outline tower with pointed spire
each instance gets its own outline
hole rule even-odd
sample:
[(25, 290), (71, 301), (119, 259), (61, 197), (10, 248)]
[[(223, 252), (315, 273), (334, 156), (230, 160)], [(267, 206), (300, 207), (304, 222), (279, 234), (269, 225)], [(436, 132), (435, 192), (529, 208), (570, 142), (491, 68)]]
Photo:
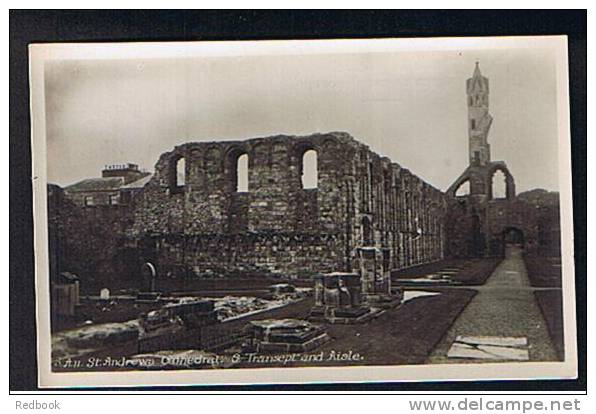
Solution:
[(448, 193), (455, 196), (465, 183), (469, 183), (469, 195), (474, 199), (480, 202), (488, 201), (493, 199), (492, 183), (495, 172), (500, 171), (505, 175), (507, 199), (515, 198), (515, 187), (514, 180), (504, 161), (492, 161), (491, 156), (490, 145), (488, 141), (488, 135), (493, 119), (489, 112), (489, 80), (481, 72), (477, 61), (472, 77), (466, 80), (466, 93), (468, 112), (468, 133), (469, 163), (465, 171), (448, 189)]
[(468, 130), (469, 164), (464, 172), (448, 189), (448, 193), (455, 196), (464, 183), (469, 183), (469, 195), (481, 203), (493, 199), (492, 184), (492, 178), (497, 169), (506, 175), (506, 199), (512, 199), (515, 195), (515, 187), (513, 178), (504, 161), (492, 161), (491, 156), (490, 145), (488, 141), (488, 135), (493, 119), (489, 112), (489, 80), (481, 72), (477, 61), (472, 77), (466, 80), (466, 93), (468, 112)]
[(488, 135), (492, 121), (492, 117), (489, 113), (489, 80), (481, 74), (478, 61), (476, 63), (473, 76), (466, 81), (468, 116), (469, 156), (469, 161), (470, 165), (478, 165), (483, 166), (491, 162), (490, 151), (490, 145), (488, 142)]
[[(518, 224), (508, 220), (518, 217), (515, 211), (515, 185), (514, 178), (504, 161), (492, 160), (488, 135), (493, 119), (489, 112), (489, 79), (481, 74), (478, 61), (476, 63), (472, 77), (466, 80), (466, 95), (468, 111), (468, 139), (469, 163), (463, 172), (448, 189), (447, 193), (456, 203), (457, 207), (452, 210), (453, 216), (448, 219), (451, 242), (455, 249), (450, 252), (454, 255), (475, 256), (502, 254), (503, 238), (502, 226), (506, 224), (514, 227)], [(504, 176), (505, 186), (504, 196), (492, 190), (497, 172)]]

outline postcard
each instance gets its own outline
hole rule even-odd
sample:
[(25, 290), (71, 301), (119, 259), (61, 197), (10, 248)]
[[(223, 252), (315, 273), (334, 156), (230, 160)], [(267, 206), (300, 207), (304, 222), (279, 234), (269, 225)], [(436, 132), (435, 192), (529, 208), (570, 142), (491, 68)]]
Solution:
[(40, 387), (318, 383), (561, 378), (576, 378), (577, 365), (572, 217), (567, 45), (565, 36), (516, 37), (137, 43), (31, 44), (30, 69), (39, 379)]

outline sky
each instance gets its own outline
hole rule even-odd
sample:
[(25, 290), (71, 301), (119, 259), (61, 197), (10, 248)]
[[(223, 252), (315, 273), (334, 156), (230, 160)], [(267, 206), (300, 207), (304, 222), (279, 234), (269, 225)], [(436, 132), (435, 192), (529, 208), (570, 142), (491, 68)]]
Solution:
[(194, 141), (237, 140), (281, 134), (306, 135), (317, 132), (346, 131), (379, 154), (390, 158), (441, 190), (446, 190), (468, 165), (467, 113), (465, 83), (473, 73), (475, 62), (479, 60), (481, 72), (490, 82), (490, 112), (494, 119), (489, 136), (492, 160), (505, 160), (514, 176), (518, 193), (538, 187), (558, 191), (557, 108), (555, 56), (547, 49), (501, 49), (488, 50), (429, 52), (396, 51), (377, 53), (301, 54), (268, 56), (244, 56), (134, 59), (70, 60), (48, 61), (45, 68), (46, 123), (48, 167), (48, 181), (65, 186), (85, 178), (99, 177), (104, 165), (132, 162), (152, 172), (160, 155), (182, 143)]

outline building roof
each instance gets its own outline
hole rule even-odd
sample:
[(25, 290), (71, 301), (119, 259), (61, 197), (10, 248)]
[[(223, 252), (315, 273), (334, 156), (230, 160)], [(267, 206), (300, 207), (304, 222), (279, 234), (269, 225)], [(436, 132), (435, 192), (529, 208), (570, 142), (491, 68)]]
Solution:
[(149, 182), (152, 177), (152, 174), (147, 174), (146, 176), (139, 179), (128, 184), (122, 186), (121, 188), (124, 189), (138, 189), (142, 188)]
[(66, 187), (65, 190), (70, 193), (75, 192), (106, 191), (114, 191), (122, 189), (137, 189), (142, 188), (148, 183), (152, 176), (151, 174), (147, 174), (147, 175), (137, 180), (125, 185), (124, 177), (113, 177), (93, 178), (85, 179), (76, 183)]
[(99, 191), (103, 191), (118, 190), (124, 183), (124, 177), (108, 177), (106, 178), (95, 178), (85, 179), (76, 183), (66, 187), (65, 190), (69, 192), (76, 192)]

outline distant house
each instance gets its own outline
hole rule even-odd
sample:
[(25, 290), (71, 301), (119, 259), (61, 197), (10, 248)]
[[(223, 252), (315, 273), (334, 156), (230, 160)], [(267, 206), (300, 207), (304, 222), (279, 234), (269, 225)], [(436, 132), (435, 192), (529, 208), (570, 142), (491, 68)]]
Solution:
[(147, 183), (151, 176), (150, 172), (142, 171), (136, 164), (128, 163), (127, 164), (107, 165), (102, 171), (102, 176), (99, 178), (93, 178), (85, 179), (69, 186), (65, 187), (64, 194), (78, 206), (87, 207), (114, 205), (125, 205), (129, 203), (136, 190), (140, 190)]

